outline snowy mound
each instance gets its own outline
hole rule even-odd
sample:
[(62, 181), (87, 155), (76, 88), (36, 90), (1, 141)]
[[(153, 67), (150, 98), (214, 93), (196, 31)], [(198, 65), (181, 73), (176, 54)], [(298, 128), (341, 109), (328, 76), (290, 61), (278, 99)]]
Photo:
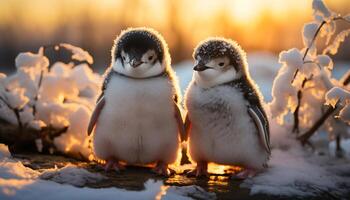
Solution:
[[(93, 72), (87, 63), (83, 63), (75, 66), (71, 63), (67, 63), (58, 62), (50, 64), (48, 59), (44, 54), (44, 49), (40, 48), (39, 52), (36, 54), (28, 52), (19, 54), (15, 61), (17, 70), (15, 74), (8, 76), (0, 73), (0, 118), (5, 121), (16, 126), (23, 130), (34, 129), (43, 134), (37, 136), (36, 141), (38, 151), (45, 150), (51, 152), (57, 150), (69, 154), (76, 155), (81, 157), (88, 158), (90, 154), (89, 143), (89, 139), (86, 135), (86, 128), (97, 96), (100, 91), (101, 76)], [(64, 47), (72, 51), (72, 59), (76, 59), (80, 61), (93, 62), (92, 57), (86, 51), (68, 44), (62, 44), (54, 48)], [(49, 135), (49, 130), (57, 130), (58, 135)], [(48, 142), (54, 143), (48, 147)]]

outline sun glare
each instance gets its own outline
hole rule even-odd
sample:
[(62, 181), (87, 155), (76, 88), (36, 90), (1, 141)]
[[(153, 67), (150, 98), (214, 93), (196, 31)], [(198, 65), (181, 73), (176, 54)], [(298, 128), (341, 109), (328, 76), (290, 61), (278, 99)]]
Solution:
[(241, 24), (252, 23), (260, 16), (263, 7), (261, 5), (262, 1), (256, 0), (237, 0), (233, 1), (230, 1), (230, 13), (233, 19), (239, 23)]

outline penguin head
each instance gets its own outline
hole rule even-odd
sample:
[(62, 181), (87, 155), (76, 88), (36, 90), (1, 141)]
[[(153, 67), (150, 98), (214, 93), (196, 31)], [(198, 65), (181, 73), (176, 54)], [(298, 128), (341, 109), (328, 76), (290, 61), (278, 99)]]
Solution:
[(120, 73), (130, 77), (137, 78), (146, 78), (159, 75), (163, 73), (166, 69), (167, 62), (165, 62), (168, 54), (168, 50), (165, 42), (161, 35), (154, 30), (149, 28), (129, 28), (129, 29), (122, 31), (120, 35), (116, 38), (112, 51), (112, 69)]
[(218, 85), (232, 81), (240, 78), (246, 74), (246, 58), (245, 53), (239, 45), (235, 41), (227, 39), (221, 38), (210, 38), (203, 41), (194, 49), (193, 57), (195, 61), (194, 71), (194, 81), (200, 86), (206, 88), (212, 87)]

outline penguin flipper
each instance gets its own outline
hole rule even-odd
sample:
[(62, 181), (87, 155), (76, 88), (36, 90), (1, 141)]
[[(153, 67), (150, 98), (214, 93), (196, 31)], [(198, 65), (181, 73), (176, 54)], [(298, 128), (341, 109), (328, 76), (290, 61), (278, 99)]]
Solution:
[(267, 152), (270, 153), (271, 151), (270, 147), (269, 128), (268, 122), (267, 118), (263, 115), (262, 111), (256, 106), (251, 106), (253, 107), (248, 107), (248, 112), (249, 114), (252, 118), (258, 130), (259, 137)]
[(178, 128), (180, 133), (181, 141), (184, 141), (186, 139), (185, 136), (185, 129), (180, 109), (175, 101), (174, 101), (175, 117), (177, 121)]
[(104, 80), (102, 85), (101, 92), (100, 96), (98, 97), (96, 103), (98, 103), (102, 97), (104, 97), (105, 90), (107, 89), (108, 84), (110, 81), (110, 80), (115, 73), (112, 69), (112, 67), (111, 67), (107, 69), (103, 76), (104, 76)]
[(104, 96), (101, 96), (99, 101), (98, 101), (94, 110), (90, 119), (88, 127), (88, 135), (90, 135), (93, 130), (94, 127), (103, 108), (105, 104), (105, 100)]

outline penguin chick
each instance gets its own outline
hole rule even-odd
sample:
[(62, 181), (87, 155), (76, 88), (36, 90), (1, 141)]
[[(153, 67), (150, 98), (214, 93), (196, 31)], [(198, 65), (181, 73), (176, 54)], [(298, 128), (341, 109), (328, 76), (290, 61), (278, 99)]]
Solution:
[(195, 62), (193, 78), (186, 91), (185, 98), (185, 106), (188, 112), (185, 122), (185, 126), (189, 136), (189, 150), (190, 156), (197, 164), (196, 169), (192, 172), (197, 176), (207, 175), (207, 162), (213, 162), (218, 164), (231, 165), (237, 165), (246, 168), (236, 176), (239, 178), (244, 178), (252, 176), (265, 167), (270, 155), (269, 129), (268, 120), (263, 108), (261, 95), (250, 77), (248, 70), (245, 53), (237, 43), (231, 40), (220, 38), (209, 38), (198, 45), (195, 49), (193, 55)]
[(88, 135), (92, 132), (95, 126), (93, 138), (94, 152), (97, 157), (106, 161), (105, 170), (113, 168), (118, 172), (120, 165), (119, 161), (132, 165), (149, 164), (156, 163), (155, 171), (159, 174), (165, 175), (169, 175), (168, 164), (173, 163), (176, 159), (179, 146), (179, 139), (178, 132), (184, 133), (183, 125), (180, 111), (178, 105), (180, 95), (178, 87), (178, 83), (170, 64), (170, 57), (167, 45), (162, 36), (153, 29), (145, 28), (129, 28), (121, 33), (116, 39), (111, 52), (112, 56), (111, 66), (107, 69), (100, 97), (91, 118), (88, 129)]

